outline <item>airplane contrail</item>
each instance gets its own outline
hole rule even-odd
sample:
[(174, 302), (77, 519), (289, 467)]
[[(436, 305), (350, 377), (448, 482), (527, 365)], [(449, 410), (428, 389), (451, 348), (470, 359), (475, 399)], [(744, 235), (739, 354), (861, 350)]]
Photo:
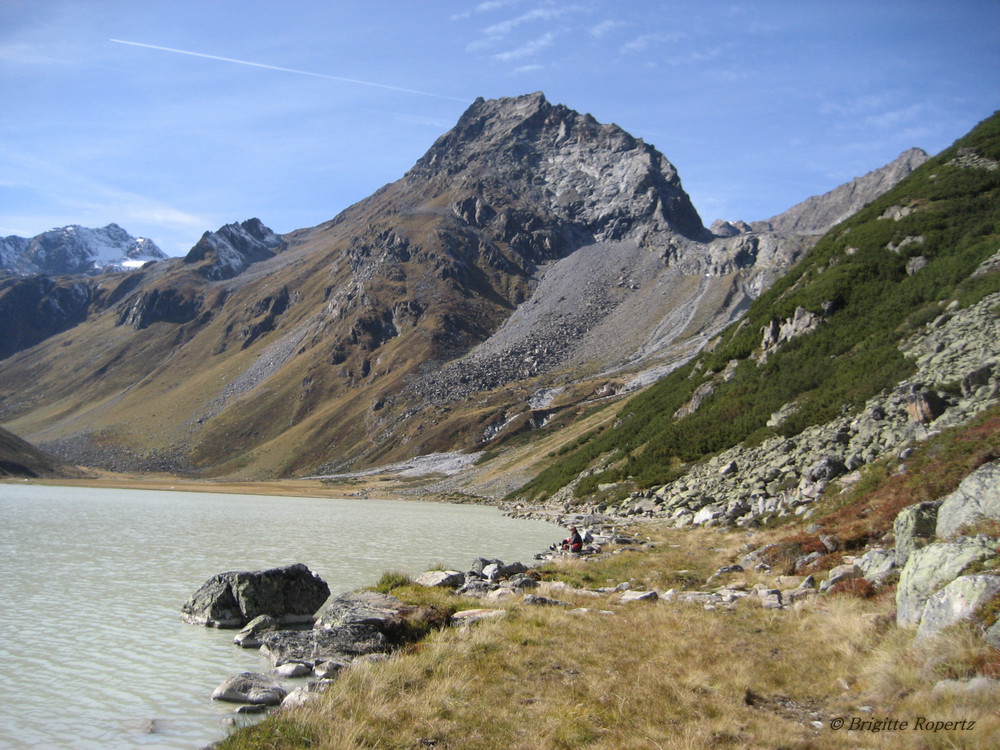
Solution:
[(244, 65), (259, 68), (325, 79), (405, 93), (467, 103), (465, 99), (373, 82), (301, 70), (237, 59), (142, 43), (111, 38), (109, 42), (185, 55), (207, 59)]

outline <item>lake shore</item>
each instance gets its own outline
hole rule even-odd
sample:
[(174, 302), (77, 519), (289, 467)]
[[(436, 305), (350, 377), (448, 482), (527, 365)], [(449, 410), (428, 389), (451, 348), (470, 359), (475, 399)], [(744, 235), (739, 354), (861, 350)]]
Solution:
[(438, 493), (430, 492), (417, 498), (416, 482), (382, 476), (325, 480), (313, 479), (290, 479), (254, 481), (215, 480), (161, 475), (125, 475), (96, 471), (94, 476), (83, 478), (41, 478), (0, 480), (4, 483), (27, 483), (67, 487), (80, 487), (147, 490), (164, 490), (232, 494), (328, 498), (417, 499), (426, 501), (445, 500)]

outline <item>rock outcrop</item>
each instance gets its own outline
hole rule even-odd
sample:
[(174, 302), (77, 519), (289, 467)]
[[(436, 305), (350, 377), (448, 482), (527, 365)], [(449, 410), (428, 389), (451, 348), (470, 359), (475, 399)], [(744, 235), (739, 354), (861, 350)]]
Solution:
[(184, 259), (184, 264), (196, 264), (197, 272), (209, 280), (216, 281), (235, 277), (251, 265), (270, 258), (288, 244), (258, 219), (254, 217), (239, 224), (235, 223), (225, 225), (215, 232), (206, 232)]
[(258, 571), (237, 571), (218, 574), (209, 579), (182, 607), (183, 619), (187, 622), (221, 628), (242, 628), (260, 615), (268, 615), (284, 625), (312, 623), (316, 613), (330, 595), (329, 586), (305, 565), (299, 563), (283, 567)]
[(43, 276), (32, 276), (27, 278), (0, 279), (0, 359), (8, 357), (87, 320), (93, 295), (93, 288), (83, 280), (56, 280)]
[(997, 551), (998, 539), (981, 535), (973, 537), (962, 537), (950, 542), (936, 542), (920, 549), (911, 554), (908, 562), (901, 574), (896, 595), (898, 625), (906, 627), (916, 626), (920, 623), (926, 603), (936, 593), (960, 576), (987, 563), (996, 563), (1000, 555)]
[(953, 493), (942, 499), (940, 506), (937, 511), (935, 533), (940, 539), (946, 539), (981, 522), (1000, 523), (1000, 459), (984, 465), (968, 476)]
[(1000, 575), (964, 575), (956, 578), (929, 597), (922, 612), (917, 633), (917, 639), (927, 638), (950, 626), (972, 619), (980, 608), (991, 603), (1000, 595)]

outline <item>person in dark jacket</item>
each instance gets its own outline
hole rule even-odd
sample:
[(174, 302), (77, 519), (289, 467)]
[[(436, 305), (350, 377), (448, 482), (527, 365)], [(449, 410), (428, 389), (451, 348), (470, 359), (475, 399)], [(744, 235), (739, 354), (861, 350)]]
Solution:
[(582, 538), (575, 526), (570, 526), (570, 536), (562, 542), (562, 549), (570, 552), (579, 553), (582, 549)]

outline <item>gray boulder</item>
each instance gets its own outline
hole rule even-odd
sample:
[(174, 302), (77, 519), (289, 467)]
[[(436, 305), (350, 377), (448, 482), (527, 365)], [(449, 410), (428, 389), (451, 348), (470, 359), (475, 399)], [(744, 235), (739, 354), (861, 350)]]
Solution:
[(389, 651), (390, 644), (385, 635), (375, 626), (368, 624), (353, 624), (330, 629), (315, 629), (302, 631), (284, 630), (265, 634), (262, 638), (261, 653), (271, 660), (273, 666), (277, 667), (290, 662), (296, 662), (312, 666), (329, 661), (348, 661), (360, 655)]
[(657, 592), (653, 590), (643, 591), (637, 591), (629, 590), (621, 593), (619, 601), (622, 603), (627, 603), (641, 601), (647, 601), (645, 602), (655, 601), (659, 598)]
[(239, 571), (221, 573), (208, 580), (182, 607), (182, 618), (187, 622), (221, 628), (241, 628), (259, 615), (269, 615), (282, 624), (311, 623), (315, 613), (330, 595), (329, 586), (305, 565), (299, 563), (283, 567), (253, 572)]
[(480, 557), (475, 559), (470, 567), (470, 572), (478, 576), (484, 576), (484, 569), (489, 565), (503, 566), (503, 562), (498, 559), (489, 559)]
[(211, 697), (214, 700), (242, 703), (254, 705), (279, 705), (287, 694), (286, 690), (268, 676), (257, 673), (244, 672), (229, 678), (222, 683), (212, 692)]
[(905, 566), (912, 552), (934, 540), (938, 509), (941, 504), (941, 500), (937, 500), (914, 504), (903, 509), (897, 516), (893, 525), (893, 532), (896, 543), (895, 549), (896, 559), (896, 565), (901, 568)]
[(465, 574), (458, 571), (432, 570), (422, 573), (414, 582), (415, 584), (427, 587), (435, 587), (454, 588), (465, 584)]
[(978, 608), (990, 602), (1000, 594), (1000, 576), (992, 575), (967, 575), (957, 578), (929, 598), (924, 609), (916, 636), (918, 640), (934, 635), (945, 628), (971, 618)]
[(332, 599), (318, 612), (315, 627), (319, 629), (334, 629), (347, 626), (360, 625), (370, 626), (382, 632), (392, 629), (400, 620), (403, 614), (413, 608), (404, 604), (394, 596), (373, 591), (346, 592)]
[(894, 551), (880, 548), (874, 548), (869, 550), (862, 556), (855, 560), (855, 564), (860, 570), (863, 577), (870, 582), (876, 584), (884, 583), (896, 572), (896, 556)]
[(996, 700), (1000, 700), (1000, 681), (983, 676), (977, 676), (966, 679), (948, 679), (937, 681), (932, 691), (934, 695), (941, 695), (952, 696), (957, 698), (980, 697)]
[(984, 521), (1000, 521), (1000, 459), (980, 467), (964, 479), (955, 491), (943, 499), (937, 515), (936, 531), (938, 538), (946, 538), (955, 534), (964, 526), (972, 525)]
[(484, 579), (469, 578), (464, 585), (457, 589), (455, 593), (460, 595), (480, 598), (484, 597), (492, 590), (493, 586)]
[(935, 543), (914, 551), (902, 571), (896, 594), (897, 614), (897, 625), (904, 627), (918, 626), (928, 599), (935, 593), (960, 576), (985, 563), (997, 560), (997, 539), (981, 535), (973, 537), (963, 537), (950, 542)]

